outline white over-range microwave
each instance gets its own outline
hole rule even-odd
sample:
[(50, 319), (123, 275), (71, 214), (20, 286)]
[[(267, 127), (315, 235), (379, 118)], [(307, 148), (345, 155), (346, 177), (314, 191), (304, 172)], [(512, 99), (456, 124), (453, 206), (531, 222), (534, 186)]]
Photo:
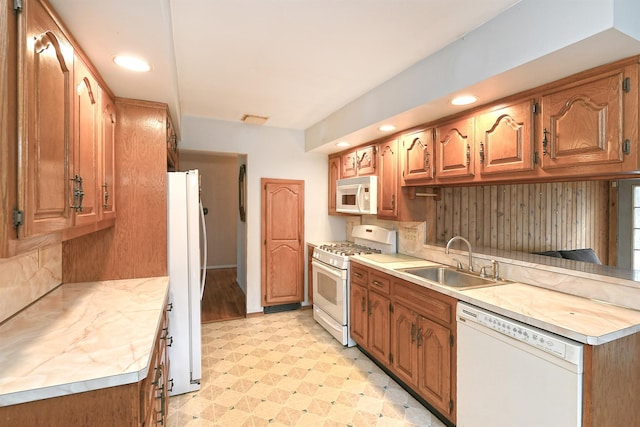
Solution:
[(336, 203), (336, 211), (341, 213), (362, 214), (377, 214), (377, 176), (365, 176), (361, 177), (356, 177), (337, 180)]

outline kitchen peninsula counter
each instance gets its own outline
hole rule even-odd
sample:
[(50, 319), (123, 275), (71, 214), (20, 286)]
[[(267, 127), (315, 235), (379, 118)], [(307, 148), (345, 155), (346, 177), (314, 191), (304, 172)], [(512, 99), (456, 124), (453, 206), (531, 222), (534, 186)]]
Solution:
[(169, 281), (167, 277), (148, 278), (63, 284), (0, 325), (0, 407), (139, 382), (147, 377), (157, 333), (168, 296)]
[(431, 289), (522, 322), (586, 344), (599, 345), (636, 333), (640, 331), (640, 311), (635, 310), (596, 300), (517, 282), (465, 290), (436, 284), (398, 270), (406, 268), (433, 266), (441, 264), (401, 254), (384, 255), (363, 255), (351, 257), (355, 261), (396, 277)]

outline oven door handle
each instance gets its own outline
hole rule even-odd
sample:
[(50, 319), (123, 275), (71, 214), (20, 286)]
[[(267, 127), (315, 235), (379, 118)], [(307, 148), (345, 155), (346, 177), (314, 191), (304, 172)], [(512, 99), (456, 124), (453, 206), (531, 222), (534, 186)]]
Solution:
[(341, 270), (335, 267), (328, 266), (314, 260), (312, 262), (312, 268), (320, 270), (326, 273), (327, 274), (339, 279), (343, 278), (342, 277), (341, 274)]

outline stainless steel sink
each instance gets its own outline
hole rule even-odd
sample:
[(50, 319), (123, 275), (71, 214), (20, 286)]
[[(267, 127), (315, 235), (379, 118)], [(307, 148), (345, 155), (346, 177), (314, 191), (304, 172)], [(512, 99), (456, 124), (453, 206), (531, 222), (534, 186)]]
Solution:
[(462, 288), (466, 289), (470, 288), (485, 287), (498, 285), (508, 283), (503, 280), (496, 281), (490, 278), (486, 278), (456, 270), (452, 268), (435, 266), (433, 267), (422, 267), (402, 269), (398, 270), (405, 273), (416, 276), (441, 285), (457, 288)]

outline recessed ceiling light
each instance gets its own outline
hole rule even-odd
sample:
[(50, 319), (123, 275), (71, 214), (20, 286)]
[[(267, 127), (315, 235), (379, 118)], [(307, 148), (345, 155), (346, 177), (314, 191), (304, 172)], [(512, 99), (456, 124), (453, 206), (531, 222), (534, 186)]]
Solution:
[(350, 145), (351, 144), (347, 141), (341, 141), (337, 143), (336, 146), (341, 147), (349, 147)]
[(122, 67), (132, 71), (142, 72), (146, 72), (151, 69), (150, 65), (145, 61), (139, 58), (128, 56), (116, 56), (113, 60), (116, 64)]
[(479, 99), (475, 96), (471, 95), (463, 95), (461, 96), (455, 97), (455, 98), (451, 100), (451, 104), (460, 106), (463, 105), (468, 105), (473, 103), (477, 101)]
[(386, 132), (392, 131), (396, 129), (396, 127), (390, 124), (386, 124), (379, 127), (380, 132), (381, 131)]

